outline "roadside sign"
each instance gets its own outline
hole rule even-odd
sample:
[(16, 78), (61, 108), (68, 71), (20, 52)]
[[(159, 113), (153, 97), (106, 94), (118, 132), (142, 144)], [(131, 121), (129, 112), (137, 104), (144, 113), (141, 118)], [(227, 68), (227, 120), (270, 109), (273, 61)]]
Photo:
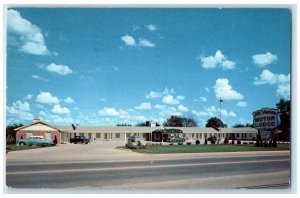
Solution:
[(280, 119), (279, 114), (280, 116), (279, 110), (270, 108), (264, 108), (253, 112), (253, 122), (254, 128), (259, 129), (274, 129), (278, 126), (280, 125)]

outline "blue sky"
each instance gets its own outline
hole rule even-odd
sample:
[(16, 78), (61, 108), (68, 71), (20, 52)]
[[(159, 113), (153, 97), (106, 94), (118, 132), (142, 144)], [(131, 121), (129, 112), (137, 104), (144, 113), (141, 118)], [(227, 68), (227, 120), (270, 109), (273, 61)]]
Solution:
[(290, 13), (288, 9), (140, 9), (37, 8), (10, 8), (7, 12), (7, 57), (6, 108), (7, 124), (18, 123), (30, 123), (35, 115), (48, 123), (56, 125), (68, 125), (72, 123), (83, 125), (115, 125), (120, 122), (134, 124), (153, 119), (161, 124), (172, 115), (193, 116), (202, 128), (210, 117), (220, 117), (219, 98), (223, 98), (222, 109), (222, 121), (230, 125), (252, 123), (252, 112), (264, 107), (274, 108), (280, 98), (290, 99), (290, 22)]

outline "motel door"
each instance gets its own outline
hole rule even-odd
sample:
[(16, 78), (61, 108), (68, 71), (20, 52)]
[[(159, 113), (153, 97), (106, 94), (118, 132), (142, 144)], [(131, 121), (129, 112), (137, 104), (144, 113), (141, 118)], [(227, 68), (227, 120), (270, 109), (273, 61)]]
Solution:
[(45, 133), (45, 139), (47, 139), (51, 140), (51, 133)]

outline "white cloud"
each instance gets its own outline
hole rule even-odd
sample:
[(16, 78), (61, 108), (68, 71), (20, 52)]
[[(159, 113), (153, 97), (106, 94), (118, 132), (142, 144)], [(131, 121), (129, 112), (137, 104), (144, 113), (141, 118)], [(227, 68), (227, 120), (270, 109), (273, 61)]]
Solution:
[(242, 107), (246, 107), (248, 105), (247, 102), (239, 101), (237, 104), (237, 106)]
[(124, 36), (122, 36), (121, 39), (126, 45), (131, 46), (135, 46), (136, 44), (135, 40), (132, 36), (126, 35)]
[(49, 55), (50, 53), (47, 48), (44, 37), (39, 27), (38, 27), (22, 17), (18, 11), (12, 9), (8, 9), (7, 14), (7, 31), (9, 35), (13, 35), (17, 37), (18, 41), (14, 42), (14, 44), (19, 43), (20, 43), (20, 48), (18, 49), (22, 52), (34, 55)]
[(119, 71), (119, 67), (115, 66), (113, 66), (113, 70), (115, 71)]
[(162, 102), (166, 104), (175, 105), (179, 104), (179, 101), (177, 99), (173, 99), (175, 98), (171, 95), (165, 95), (167, 96), (163, 96), (162, 101)]
[(185, 106), (181, 104), (179, 105), (178, 106), (178, 110), (184, 112), (186, 112), (190, 110)]
[(33, 116), (30, 112), (30, 104), (28, 102), (16, 101), (18, 102), (14, 102), (11, 107), (7, 106), (6, 108), (7, 114), (8, 117), (12, 116), (16, 118), (18, 119), (16, 120), (32, 120)]
[(184, 100), (185, 98), (185, 96), (177, 96), (175, 97), (179, 100)]
[(57, 97), (53, 96), (52, 96), (50, 92), (41, 92), (37, 97), (36, 101), (40, 103), (51, 104), (57, 104), (59, 103), (59, 99)]
[(276, 91), (278, 95), (285, 98), (289, 98), (290, 96), (290, 74), (286, 75), (282, 74), (275, 74), (268, 70), (264, 70), (261, 74), (259, 78), (257, 77), (254, 78), (254, 84), (257, 85), (269, 84), (270, 85), (277, 85), (277, 89)]
[(224, 56), (220, 50), (217, 50), (214, 56), (202, 57), (201, 56), (202, 67), (205, 69), (210, 69), (214, 68), (219, 67), (225, 70), (230, 70), (235, 68), (236, 64), (234, 61), (229, 61), (226, 56)]
[(194, 99), (195, 102), (201, 101), (202, 102), (206, 102), (207, 100), (207, 98), (205, 97), (199, 97), (199, 99)]
[(43, 65), (41, 65), (41, 68), (45, 68), (46, 70), (50, 72), (59, 74), (60, 75), (66, 75), (72, 73), (73, 73), (72, 69), (69, 68), (71, 67), (64, 65), (60, 65), (53, 63), (50, 64), (45, 66)]
[(98, 115), (99, 114), (103, 116), (121, 116), (127, 115), (129, 114), (125, 111), (121, 109), (120, 111), (119, 109), (119, 111), (114, 108), (104, 107), (104, 108), (98, 111)]
[(206, 87), (205, 86), (205, 91), (208, 92), (210, 92), (210, 89)]
[(204, 97), (200, 97), (200, 99), (202, 102), (206, 102), (208, 100)]
[(162, 94), (158, 92), (150, 91), (150, 93), (145, 97), (148, 99), (157, 98), (162, 97)]
[(260, 78), (256, 77), (255, 78), (254, 84), (256, 85), (267, 84), (275, 84), (277, 81), (278, 80), (278, 76), (277, 75), (273, 73), (268, 70), (263, 70), (262, 74), (261, 72)]
[[(209, 117), (218, 116), (220, 115), (220, 111), (219, 107), (218, 110), (215, 106), (211, 106), (207, 108), (206, 108), (202, 111), (200, 111), (192, 110), (192, 113), (197, 116), (202, 116)], [(236, 117), (236, 114), (234, 112), (225, 110), (226, 109), (222, 109), (221, 112), (222, 117)]]
[(70, 97), (66, 97), (68, 98), (64, 99), (64, 102), (68, 103), (72, 104), (70, 103), (75, 103), (75, 101)]
[(148, 40), (143, 38), (140, 38), (138, 43), (137, 44), (135, 40), (132, 36), (126, 35), (124, 36), (122, 36), (121, 39), (126, 45), (134, 47), (140, 46), (141, 47), (155, 47), (155, 44)]
[(31, 76), (33, 79), (45, 81), (48, 82), (49, 80), (41, 77), (37, 75), (33, 75)]
[(32, 100), (33, 95), (32, 94), (28, 94), (26, 97), (26, 99), (30, 100), (31, 98)]
[(52, 110), (50, 111), (56, 114), (70, 114), (70, 112), (68, 108), (64, 107), (62, 107), (58, 104), (56, 105), (54, 105)]
[(148, 110), (152, 108), (151, 105), (151, 103), (144, 102), (146, 103), (141, 103), (141, 104), (135, 107), (135, 109), (146, 110)]
[(218, 79), (217, 78), (216, 83), (214, 86), (214, 91), (217, 98), (220, 98), (230, 100), (239, 100), (243, 99), (243, 96), (239, 93), (237, 91), (233, 90), (231, 85), (229, 83), (228, 79)]
[(153, 31), (157, 30), (157, 27), (155, 25), (151, 24), (147, 25), (148, 30)]
[[(170, 89), (170, 90), (167, 88), (165, 88), (165, 90), (161, 92), (150, 91), (150, 92), (146, 97), (147, 99), (158, 98), (165, 96), (163, 95), (173, 94), (175, 93), (174, 89)], [(181, 97), (180, 95), (179, 97)]]
[(135, 32), (141, 28), (137, 25), (133, 25), (132, 30), (134, 32)]
[(288, 99), (290, 96), (290, 84), (288, 83), (284, 84), (279, 84), (277, 89), (276, 91), (278, 95), (284, 97), (286, 99)]
[(179, 116), (183, 114), (182, 113), (178, 111), (177, 110), (175, 107), (172, 107), (164, 105), (159, 105), (155, 107), (160, 110), (159, 114), (162, 116), (168, 116), (175, 115)]
[(252, 56), (253, 62), (253, 63), (262, 67), (276, 62), (278, 60), (277, 55), (273, 55), (272, 53), (268, 52), (265, 54), (257, 54)]
[(43, 114), (45, 113), (45, 115), (41, 115), (41, 120), (42, 120), (48, 123), (58, 124), (62, 124), (66, 125), (67, 124), (71, 124), (79, 121), (72, 119), (74, 118), (71, 118), (70, 114), (61, 115), (53, 114), (46, 114), (45, 112), (41, 114)]
[(138, 45), (142, 47), (155, 47), (155, 44), (146, 39), (143, 39), (139, 40), (139, 41)]

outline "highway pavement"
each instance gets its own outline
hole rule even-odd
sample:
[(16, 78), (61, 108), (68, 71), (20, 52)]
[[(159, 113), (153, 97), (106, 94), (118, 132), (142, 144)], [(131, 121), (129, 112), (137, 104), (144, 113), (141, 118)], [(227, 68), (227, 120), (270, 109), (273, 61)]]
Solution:
[[(183, 154), (146, 154), (132, 153), (127, 151), (114, 149), (117, 160), (108, 156), (92, 160), (79, 160), (68, 158), (65, 160), (41, 160), (29, 161), (24, 157), (18, 160), (14, 155), (7, 157), (6, 176), (6, 183), (9, 191), (21, 189), (49, 189), (88, 190), (92, 192), (96, 190), (103, 190), (126, 191), (129, 193), (147, 190), (153, 191), (158, 190), (162, 190), (168, 192), (181, 192), (187, 190), (190, 192), (196, 192), (204, 190), (211, 190), (234, 189), (238, 190), (251, 189), (278, 189), (289, 190), (291, 176), (290, 151), (262, 152), (215, 153)], [(85, 156), (84, 158), (89, 159), (89, 156)], [(30, 154), (28, 151), (25, 155)]]

